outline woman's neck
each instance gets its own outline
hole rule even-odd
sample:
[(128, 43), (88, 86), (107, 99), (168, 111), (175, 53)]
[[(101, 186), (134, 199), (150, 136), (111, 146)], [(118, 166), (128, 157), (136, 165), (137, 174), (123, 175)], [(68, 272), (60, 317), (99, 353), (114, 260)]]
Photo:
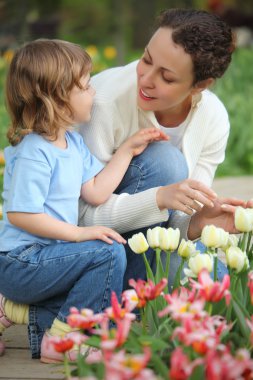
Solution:
[(163, 111), (159, 111), (155, 112), (155, 116), (159, 124), (165, 127), (171, 128), (179, 126), (179, 125), (185, 121), (191, 109), (191, 98), (188, 98), (186, 102), (179, 107)]

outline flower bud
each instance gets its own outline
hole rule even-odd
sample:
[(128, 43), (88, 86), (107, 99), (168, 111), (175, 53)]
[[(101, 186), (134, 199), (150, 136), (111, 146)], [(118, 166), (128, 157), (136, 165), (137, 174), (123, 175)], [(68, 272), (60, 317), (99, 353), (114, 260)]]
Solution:
[(221, 247), (221, 248), (224, 252), (229, 248), (232, 246), (234, 247), (238, 246), (239, 240), (239, 238), (235, 235), (229, 235), (228, 241), (226, 245)]
[(141, 254), (147, 251), (149, 247), (149, 246), (145, 237), (143, 233), (139, 232), (141, 233), (135, 234), (131, 237), (133, 238), (128, 239), (128, 243), (132, 251), (137, 254)]
[(239, 247), (230, 247), (226, 252), (226, 260), (227, 264), (231, 269), (235, 269), (237, 273), (238, 273), (249, 268), (249, 261), (246, 252), (242, 251)]
[(178, 248), (178, 253), (181, 257), (185, 258), (189, 258), (190, 257), (195, 253), (196, 253), (196, 246), (193, 242), (189, 240), (187, 241), (184, 239), (182, 239), (180, 244)]
[(229, 236), (228, 232), (226, 232), (221, 228), (216, 227), (213, 225), (208, 225), (203, 228), (201, 236), (201, 240), (204, 245), (208, 247), (215, 248), (221, 247), (226, 245), (228, 241)]
[(179, 243), (180, 235), (180, 231), (177, 227), (176, 229), (171, 228), (165, 229), (167, 228), (161, 228), (160, 231), (159, 237), (160, 247), (162, 250), (166, 250), (173, 251), (177, 249)]
[(200, 254), (200, 253), (196, 255), (191, 257), (190, 258), (188, 264), (188, 265), (192, 272), (196, 275), (198, 275), (202, 269), (206, 268), (208, 272), (212, 272), (213, 268), (213, 258), (211, 255), (207, 254)]
[(246, 209), (242, 207), (237, 207), (235, 213), (235, 226), (238, 231), (243, 232), (249, 232), (253, 230), (253, 209), (249, 208)]
[(160, 233), (161, 227), (157, 226), (152, 229), (148, 229), (147, 232), (147, 240), (150, 247), (154, 249), (154, 248), (158, 248), (160, 245), (159, 237)]

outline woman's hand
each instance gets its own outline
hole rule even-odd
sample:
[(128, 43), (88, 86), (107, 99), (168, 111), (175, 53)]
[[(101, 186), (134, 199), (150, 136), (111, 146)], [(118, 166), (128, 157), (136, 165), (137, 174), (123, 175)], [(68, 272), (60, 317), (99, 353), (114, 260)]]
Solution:
[(205, 206), (191, 218), (191, 219), (188, 231), (188, 235), (189, 239), (193, 240), (199, 237), (204, 226), (212, 224), (218, 227), (222, 228), (226, 231), (232, 234), (238, 232), (235, 227), (234, 220), (234, 214), (237, 206), (241, 206), (242, 207), (253, 208), (253, 200), (246, 202), (245, 201), (233, 198), (219, 198), (214, 201), (214, 207), (210, 208)]
[(158, 129), (153, 127), (154, 128), (148, 128), (142, 129), (137, 132), (130, 137), (121, 145), (121, 149), (125, 149), (129, 150), (130, 154), (134, 156), (141, 154), (149, 144), (155, 141), (159, 141), (163, 140), (165, 141), (169, 140), (169, 138), (165, 133)]
[(164, 186), (159, 188), (157, 192), (157, 205), (161, 210), (166, 209), (172, 209), (181, 211), (189, 215), (192, 215), (194, 211), (200, 211), (203, 205), (209, 207), (209, 209), (213, 207), (213, 203), (217, 196), (215, 192), (199, 181), (188, 179), (171, 185)]
[(125, 244), (126, 240), (118, 233), (110, 228), (102, 226), (92, 226), (90, 227), (78, 227), (78, 231), (76, 237), (76, 242), (78, 242), (90, 240), (101, 240), (109, 244), (113, 244), (113, 240), (118, 241), (116, 242)]

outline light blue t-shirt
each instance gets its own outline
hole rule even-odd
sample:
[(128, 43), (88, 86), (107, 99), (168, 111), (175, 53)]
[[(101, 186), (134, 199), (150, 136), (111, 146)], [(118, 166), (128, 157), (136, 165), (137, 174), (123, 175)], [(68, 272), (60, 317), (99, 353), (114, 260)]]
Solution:
[(57, 241), (48, 239), (32, 235), (10, 224), (6, 213), (9, 211), (31, 213), (45, 213), (61, 221), (76, 225), (78, 221), (78, 202), (80, 195), (81, 185), (92, 178), (103, 169), (103, 164), (98, 161), (90, 152), (84, 143), (82, 137), (76, 132), (66, 132), (67, 149), (61, 149), (41, 136), (36, 134), (29, 134), (15, 147), (9, 146), (4, 150), (6, 164), (4, 176), (3, 205), (3, 217), (4, 225), (0, 232), (0, 251), (9, 251), (19, 246), (26, 244), (32, 244), (36, 242), (44, 244), (51, 244)]

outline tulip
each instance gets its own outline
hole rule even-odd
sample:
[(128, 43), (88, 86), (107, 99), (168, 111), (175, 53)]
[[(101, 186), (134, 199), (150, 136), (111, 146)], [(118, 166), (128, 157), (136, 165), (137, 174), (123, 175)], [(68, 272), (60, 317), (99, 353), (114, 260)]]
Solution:
[(128, 243), (132, 251), (137, 254), (141, 254), (147, 251), (149, 247), (148, 243), (143, 233), (139, 232), (141, 233), (135, 234), (131, 237), (133, 238), (128, 239)]
[(216, 227), (213, 225), (208, 225), (203, 228), (201, 236), (201, 240), (204, 245), (211, 248), (216, 248), (227, 245), (228, 240), (229, 236), (228, 232), (226, 232), (221, 228)]
[(232, 247), (230, 246), (236, 247), (238, 246), (239, 240), (237, 236), (235, 235), (229, 235), (228, 241), (226, 245), (222, 246), (221, 249), (225, 252), (228, 248)]
[(150, 247), (154, 249), (160, 247), (160, 239), (159, 239), (161, 227), (158, 226), (152, 229), (148, 229), (147, 234), (147, 240)]
[(230, 247), (226, 252), (226, 258), (227, 264), (231, 269), (235, 269), (237, 273), (238, 273), (249, 268), (249, 261), (246, 252), (242, 251), (239, 247)]
[(243, 208), (241, 207), (237, 207), (235, 213), (235, 226), (238, 231), (245, 232), (249, 232), (253, 230), (253, 209), (248, 208), (248, 209)]
[(197, 255), (190, 257), (188, 264), (190, 269), (195, 276), (199, 276), (198, 275), (201, 271), (201, 270), (205, 268), (208, 272), (212, 272), (213, 268), (213, 257), (208, 254), (197, 254)]
[(195, 252), (196, 254), (196, 246), (193, 242), (189, 240), (187, 241), (184, 239), (182, 239), (180, 244), (178, 248), (178, 253), (181, 257), (185, 259), (191, 257)]
[(161, 228), (159, 234), (159, 240), (160, 248), (163, 250), (173, 251), (177, 249), (179, 243), (180, 235), (180, 231), (177, 227), (176, 229), (171, 228), (165, 229), (167, 228)]

